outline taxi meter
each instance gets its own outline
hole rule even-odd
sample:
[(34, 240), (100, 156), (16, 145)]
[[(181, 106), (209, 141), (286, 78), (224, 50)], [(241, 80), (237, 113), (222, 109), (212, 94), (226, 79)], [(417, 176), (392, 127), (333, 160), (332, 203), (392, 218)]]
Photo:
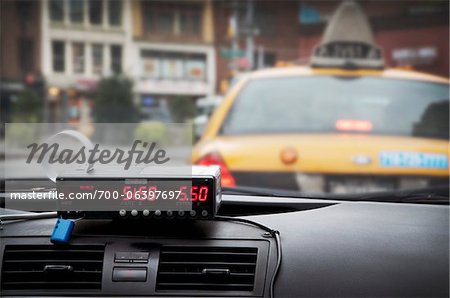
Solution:
[(65, 200), (58, 202), (58, 214), (64, 218), (78, 218), (82, 216), (86, 218), (146, 218), (195, 219), (212, 219), (216, 215), (220, 205), (221, 199), (220, 166), (194, 166), (189, 168), (189, 172), (172, 169), (154, 169), (148, 168), (136, 174), (128, 174), (124, 177), (116, 172), (94, 172), (86, 175), (72, 174), (60, 175), (56, 180), (56, 188), (58, 192), (64, 194)]

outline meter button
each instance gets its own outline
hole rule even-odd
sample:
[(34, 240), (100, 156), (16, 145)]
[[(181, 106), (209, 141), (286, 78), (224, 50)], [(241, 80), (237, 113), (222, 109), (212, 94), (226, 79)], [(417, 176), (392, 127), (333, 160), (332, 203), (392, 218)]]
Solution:
[(116, 254), (115, 252), (115, 257), (114, 261), (117, 263), (127, 263), (131, 262), (131, 254), (128, 252), (117, 252)]
[(147, 263), (149, 258), (149, 253), (145, 252), (135, 252), (131, 253), (131, 258), (133, 263)]

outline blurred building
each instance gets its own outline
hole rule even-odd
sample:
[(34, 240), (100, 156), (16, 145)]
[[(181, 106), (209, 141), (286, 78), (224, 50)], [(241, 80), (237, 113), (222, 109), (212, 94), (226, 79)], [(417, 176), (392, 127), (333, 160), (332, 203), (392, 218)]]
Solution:
[[(376, 1), (358, 1), (368, 16), (375, 34), (376, 41), (384, 50), (386, 62), (389, 67), (404, 67), (448, 77), (449, 73), (449, 1)], [(308, 61), (314, 47), (319, 43), (327, 21), (340, 3), (333, 1), (301, 1), (297, 9), (300, 26), (298, 42), (299, 46), (299, 56), (301, 61)]]
[(298, 59), (298, 44), (299, 28), (298, 13), (299, 1), (268, 1), (254, 0), (252, 1), (214, 1), (215, 42), (214, 42), (217, 60), (217, 79), (219, 83), (231, 78), (238, 73), (255, 69), (274, 66), (278, 61), (293, 61)]
[[(60, 0), (24, 1), (1, 1), (1, 22), (0, 79), (2, 116), (7, 122), (11, 104), (21, 91), (28, 87), (35, 89), (42, 99), (45, 121), (68, 122), (88, 121), (94, 93), (99, 79), (116, 73), (128, 76), (134, 80), (135, 102), (139, 105), (143, 119), (170, 121), (168, 105), (172, 99), (181, 98), (193, 101), (202, 97), (209, 97), (221, 91), (222, 83), (242, 72), (272, 66), (284, 61), (307, 63), (314, 47), (319, 43), (327, 21), (338, 5), (339, 1), (224, 1), (202, 0), (191, 1), (99, 0)], [(449, 76), (449, 7), (447, 1), (396, 1), (384, 2), (370, 0), (359, 2), (369, 16), (378, 44), (384, 49), (387, 63), (389, 67), (411, 67), (418, 70), (445, 76)]]
[(165, 117), (164, 108), (169, 101), (176, 97), (180, 97), (194, 100), (199, 97), (214, 95), (216, 80), (216, 64), (214, 48), (214, 33), (213, 6), (212, 1), (148, 1), (132, 0), (132, 10), (133, 41), (131, 55), (133, 68), (132, 73), (135, 80), (135, 89), (144, 119), (157, 119), (165, 121), (170, 120)]
[(0, 8), (0, 95), (2, 123), (10, 121), (11, 107), (12, 103), (17, 100), (18, 94), (27, 87), (36, 88), (38, 92), (42, 92), (43, 84), (42, 77), (40, 72), (41, 54), (41, 40), (40, 23), (39, 2), (35, 1), (0, 1)]
[(89, 121), (89, 112), (92, 101), (92, 95), (95, 90), (97, 81), (102, 77), (114, 74), (126, 73), (131, 62), (127, 60), (131, 55), (129, 51), (131, 40), (131, 33), (130, 6), (128, 1), (104, 0), (42, 0), (41, 4), (42, 72), (46, 79), (48, 89), (49, 121), (74, 122)]

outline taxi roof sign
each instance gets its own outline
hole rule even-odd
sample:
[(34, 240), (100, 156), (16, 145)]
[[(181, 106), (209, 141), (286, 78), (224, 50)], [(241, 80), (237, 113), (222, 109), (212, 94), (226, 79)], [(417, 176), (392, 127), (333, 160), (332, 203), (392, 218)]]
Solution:
[(384, 68), (383, 50), (376, 46), (374, 37), (367, 17), (358, 4), (353, 1), (344, 1), (338, 8), (330, 20), (328, 24), (321, 42), (315, 49), (311, 62), (312, 67), (329, 67), (352, 68), (372, 68), (379, 69)]

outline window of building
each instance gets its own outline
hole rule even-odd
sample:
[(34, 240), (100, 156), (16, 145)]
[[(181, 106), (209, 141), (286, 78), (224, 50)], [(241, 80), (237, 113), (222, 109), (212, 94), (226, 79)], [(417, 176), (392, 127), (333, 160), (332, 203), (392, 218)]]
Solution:
[(117, 74), (122, 72), (122, 47), (119, 45), (112, 45), (110, 49), (111, 49), (111, 70), (115, 73)]
[(92, 47), (92, 53), (93, 73), (97, 75), (102, 75), (103, 73), (103, 45), (99, 44), (93, 44)]
[(176, 6), (172, 5), (162, 5), (160, 2), (156, 3), (148, 1), (143, 3), (142, 16), (144, 31), (148, 33), (165, 34), (177, 34), (200, 35), (202, 24), (202, 13), (201, 6), (197, 5), (180, 5)]
[(73, 72), (76, 73), (81, 74), (79, 73), (84, 73), (85, 65), (85, 55), (84, 44), (82, 43), (73, 43), (72, 46), (73, 67)]
[(60, 22), (64, 21), (64, 4), (63, 0), (50, 0), (49, 3), (49, 10), (50, 20), (56, 22)]
[(103, 16), (103, 0), (89, 0), (88, 2), (89, 20), (91, 25), (100, 25), (102, 24)]
[(84, 0), (69, 0), (69, 11), (70, 21), (73, 23), (83, 23), (84, 17)]
[(109, 25), (114, 26), (121, 26), (122, 22), (122, 2), (117, 0), (109, 0), (108, 5), (108, 17)]
[(58, 72), (64, 72), (65, 70), (65, 46), (64, 42), (60, 41), (53, 41), (52, 44), (52, 63), (53, 71)]
[(186, 34), (196, 35), (200, 34), (201, 22), (201, 10), (197, 7), (191, 7), (189, 8), (185, 8), (181, 10), (179, 15), (180, 21), (180, 29), (181, 33)]
[(34, 69), (34, 43), (32, 39), (28, 38), (23, 38), (19, 40), (19, 53), (18, 57), (19, 59), (19, 64), (21, 72), (24, 75), (29, 73), (33, 71)]
[(153, 25), (153, 21), (154, 22), (152, 13), (148, 12), (149, 13), (145, 13), (146, 10), (144, 8), (143, 13), (143, 28), (145, 32), (154, 32), (155, 30), (155, 26)]
[(175, 15), (173, 11), (167, 10), (165, 11), (161, 11), (161, 12), (156, 18), (156, 28), (158, 32), (163, 33), (173, 33), (175, 24), (174, 22), (175, 20)]

